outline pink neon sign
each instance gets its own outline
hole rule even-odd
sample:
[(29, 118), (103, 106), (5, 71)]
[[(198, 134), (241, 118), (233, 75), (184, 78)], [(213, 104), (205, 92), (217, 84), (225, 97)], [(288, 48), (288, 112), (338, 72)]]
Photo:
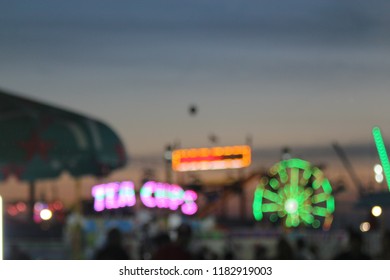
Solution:
[[(179, 209), (186, 215), (192, 215), (196, 213), (198, 209), (196, 201), (198, 197), (195, 191), (189, 190), (184, 191), (179, 185), (150, 181), (143, 185), (140, 191), (140, 198), (145, 207), (152, 208), (168, 209), (175, 211)], [(94, 198), (94, 209), (99, 212), (108, 209), (116, 209), (126, 207), (133, 207), (136, 203), (136, 199), (134, 187), (134, 183), (130, 181), (123, 181), (125, 182), (110, 183), (98, 185), (92, 188), (92, 195)]]
[(198, 209), (198, 207), (195, 201), (197, 200), (197, 195), (194, 191), (190, 190), (184, 191), (180, 186), (172, 184), (149, 181), (143, 185), (140, 192), (140, 196), (141, 200), (146, 207), (153, 208), (168, 208), (173, 211), (178, 209), (180, 205), (182, 213), (188, 215), (192, 215), (196, 213)]
[(126, 207), (131, 207), (135, 205), (136, 201), (134, 186), (133, 182), (129, 181), (123, 181), (125, 182), (112, 183), (97, 185), (92, 188), (92, 195), (94, 198), (94, 209), (99, 212), (105, 209), (116, 209)]

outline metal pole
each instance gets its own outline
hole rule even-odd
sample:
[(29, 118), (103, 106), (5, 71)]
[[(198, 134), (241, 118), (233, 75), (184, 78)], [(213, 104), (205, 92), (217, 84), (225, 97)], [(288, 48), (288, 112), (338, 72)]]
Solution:
[(352, 165), (344, 151), (337, 143), (334, 143), (332, 144), (333, 148), (339, 157), (348, 173), (351, 179), (355, 185), (360, 195), (363, 193), (364, 193), (364, 188), (355, 171)]
[(29, 210), (30, 222), (33, 222), (34, 217), (34, 213), (35, 197), (35, 190), (36, 188), (34, 180), (29, 183)]
[(75, 218), (75, 222), (72, 226), (72, 258), (76, 260), (80, 260), (83, 258), (82, 245), (82, 207), (81, 184), (81, 179), (76, 177), (75, 192), (76, 199), (74, 211)]
[(240, 196), (240, 212), (242, 221), (245, 221), (246, 219), (246, 194), (244, 186), (244, 184), (241, 180), (240, 182), (240, 187), (241, 191)]
[(167, 145), (165, 150), (164, 153), (165, 170), (166, 174), (166, 182), (168, 183), (172, 183), (172, 170), (171, 166), (172, 156), (172, 147), (171, 145)]
[(3, 260), (4, 254), (4, 249), (3, 234), (3, 207), (2, 198), (0, 195), (0, 260)]

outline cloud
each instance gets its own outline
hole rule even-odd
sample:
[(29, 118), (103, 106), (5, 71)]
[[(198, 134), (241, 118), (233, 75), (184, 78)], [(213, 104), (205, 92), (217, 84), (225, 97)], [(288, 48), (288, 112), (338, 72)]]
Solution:
[(174, 33), (183, 30), (187, 32), (194, 32), (198, 30), (207, 33), (225, 32), (225, 36), (229, 36), (276, 37), (295, 39), (297, 44), (303, 37), (302, 43), (316, 41), (324, 43), (347, 42), (361, 42), (372, 38), (389, 41), (388, 36), (383, 36), (390, 26), (387, 12), (390, 8), (390, 3), (385, 0), (379, 0), (374, 3), (360, 0), (334, 0), (330, 1), (316, 0), (300, 0), (292, 2), (288, 0), (271, 1), (239, 0), (181, 0), (159, 1), (155, 0), (135, 1), (72, 0), (68, 1), (45, 1), (41, 0), (13, 1), (7, 1), (1, 0), (3, 12), (0, 18), (4, 25), (21, 23), (26, 28), (58, 28), (62, 26), (73, 29), (89, 30), (98, 28), (100, 32), (108, 31), (119, 32), (135, 29), (144, 31), (156, 29)]

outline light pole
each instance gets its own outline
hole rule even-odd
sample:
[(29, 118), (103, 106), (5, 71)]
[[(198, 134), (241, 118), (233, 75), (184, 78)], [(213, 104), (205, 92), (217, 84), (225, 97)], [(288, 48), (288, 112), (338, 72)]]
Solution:
[(3, 260), (3, 250), (4, 252), (3, 243), (3, 207), (2, 198), (0, 195), (0, 260)]
[(165, 148), (164, 157), (165, 168), (166, 176), (166, 182), (168, 183), (172, 183), (172, 171), (171, 167), (172, 157), (172, 147), (171, 145), (167, 145)]

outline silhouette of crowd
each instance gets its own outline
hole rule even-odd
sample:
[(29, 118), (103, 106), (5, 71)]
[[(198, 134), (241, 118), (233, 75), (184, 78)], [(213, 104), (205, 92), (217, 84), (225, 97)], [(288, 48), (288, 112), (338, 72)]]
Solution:
[[(137, 251), (138, 254), (131, 251), (124, 241), (124, 234), (117, 228), (111, 228), (106, 234), (104, 244), (96, 249), (91, 258), (97, 260), (126, 260), (133, 259), (174, 260), (216, 260), (218, 259), (229, 260), (239, 259), (243, 248), (235, 245), (231, 238), (226, 240), (224, 248), (216, 246), (209, 246), (216, 244), (208, 243), (203, 243), (198, 239), (194, 238), (194, 232), (190, 225), (184, 223), (171, 231), (162, 231), (151, 237), (145, 236), (144, 242), (135, 242), (139, 247)], [(272, 238), (259, 238), (258, 243), (253, 244), (250, 248), (245, 247), (253, 252), (252, 259), (261, 260), (318, 260), (323, 259), (346, 260), (368, 260), (372, 259), (383, 260), (390, 260), (390, 231), (381, 232), (378, 236), (377, 243), (379, 250), (374, 254), (370, 253), (368, 249), (369, 247), (365, 235), (359, 232), (352, 230), (348, 230), (345, 235), (332, 249), (329, 254), (324, 256), (319, 254), (318, 240), (314, 241), (310, 236), (301, 236), (297, 237), (293, 235), (281, 234), (276, 240)], [(24, 250), (20, 244), (14, 242), (9, 245), (5, 259), (14, 260), (26, 260), (33, 259), (28, 251)]]
[[(224, 251), (218, 253), (209, 246), (202, 244), (197, 247), (192, 247), (193, 235), (193, 230), (188, 224), (182, 224), (171, 232), (160, 232), (148, 240), (147, 255), (144, 250), (138, 251), (145, 253), (134, 257), (137, 259), (172, 260), (212, 260), (223, 259), (228, 260), (237, 259), (237, 252), (234, 246), (226, 247)], [(286, 235), (281, 235), (271, 246), (264, 240), (259, 244), (253, 245), (253, 259), (294, 260), (312, 260), (321, 259), (318, 253), (319, 249), (314, 243), (303, 237), (290, 238)], [(381, 242), (380, 250), (379, 254), (372, 256), (365, 251), (365, 246), (364, 239), (361, 233), (350, 230), (347, 236), (347, 242), (346, 246), (338, 246), (338, 251), (327, 258), (338, 260), (358, 260), (381, 259), (390, 259), (390, 232), (384, 233)], [(131, 258), (130, 254), (123, 244), (123, 239), (121, 231), (114, 228), (107, 232), (106, 241), (103, 246), (97, 249), (93, 258), (99, 260), (107, 260), (111, 259), (122, 260), (126, 260)], [(14, 250), (15, 254), (14, 258), (27, 258), (22, 253), (17, 254), (18, 250)]]

